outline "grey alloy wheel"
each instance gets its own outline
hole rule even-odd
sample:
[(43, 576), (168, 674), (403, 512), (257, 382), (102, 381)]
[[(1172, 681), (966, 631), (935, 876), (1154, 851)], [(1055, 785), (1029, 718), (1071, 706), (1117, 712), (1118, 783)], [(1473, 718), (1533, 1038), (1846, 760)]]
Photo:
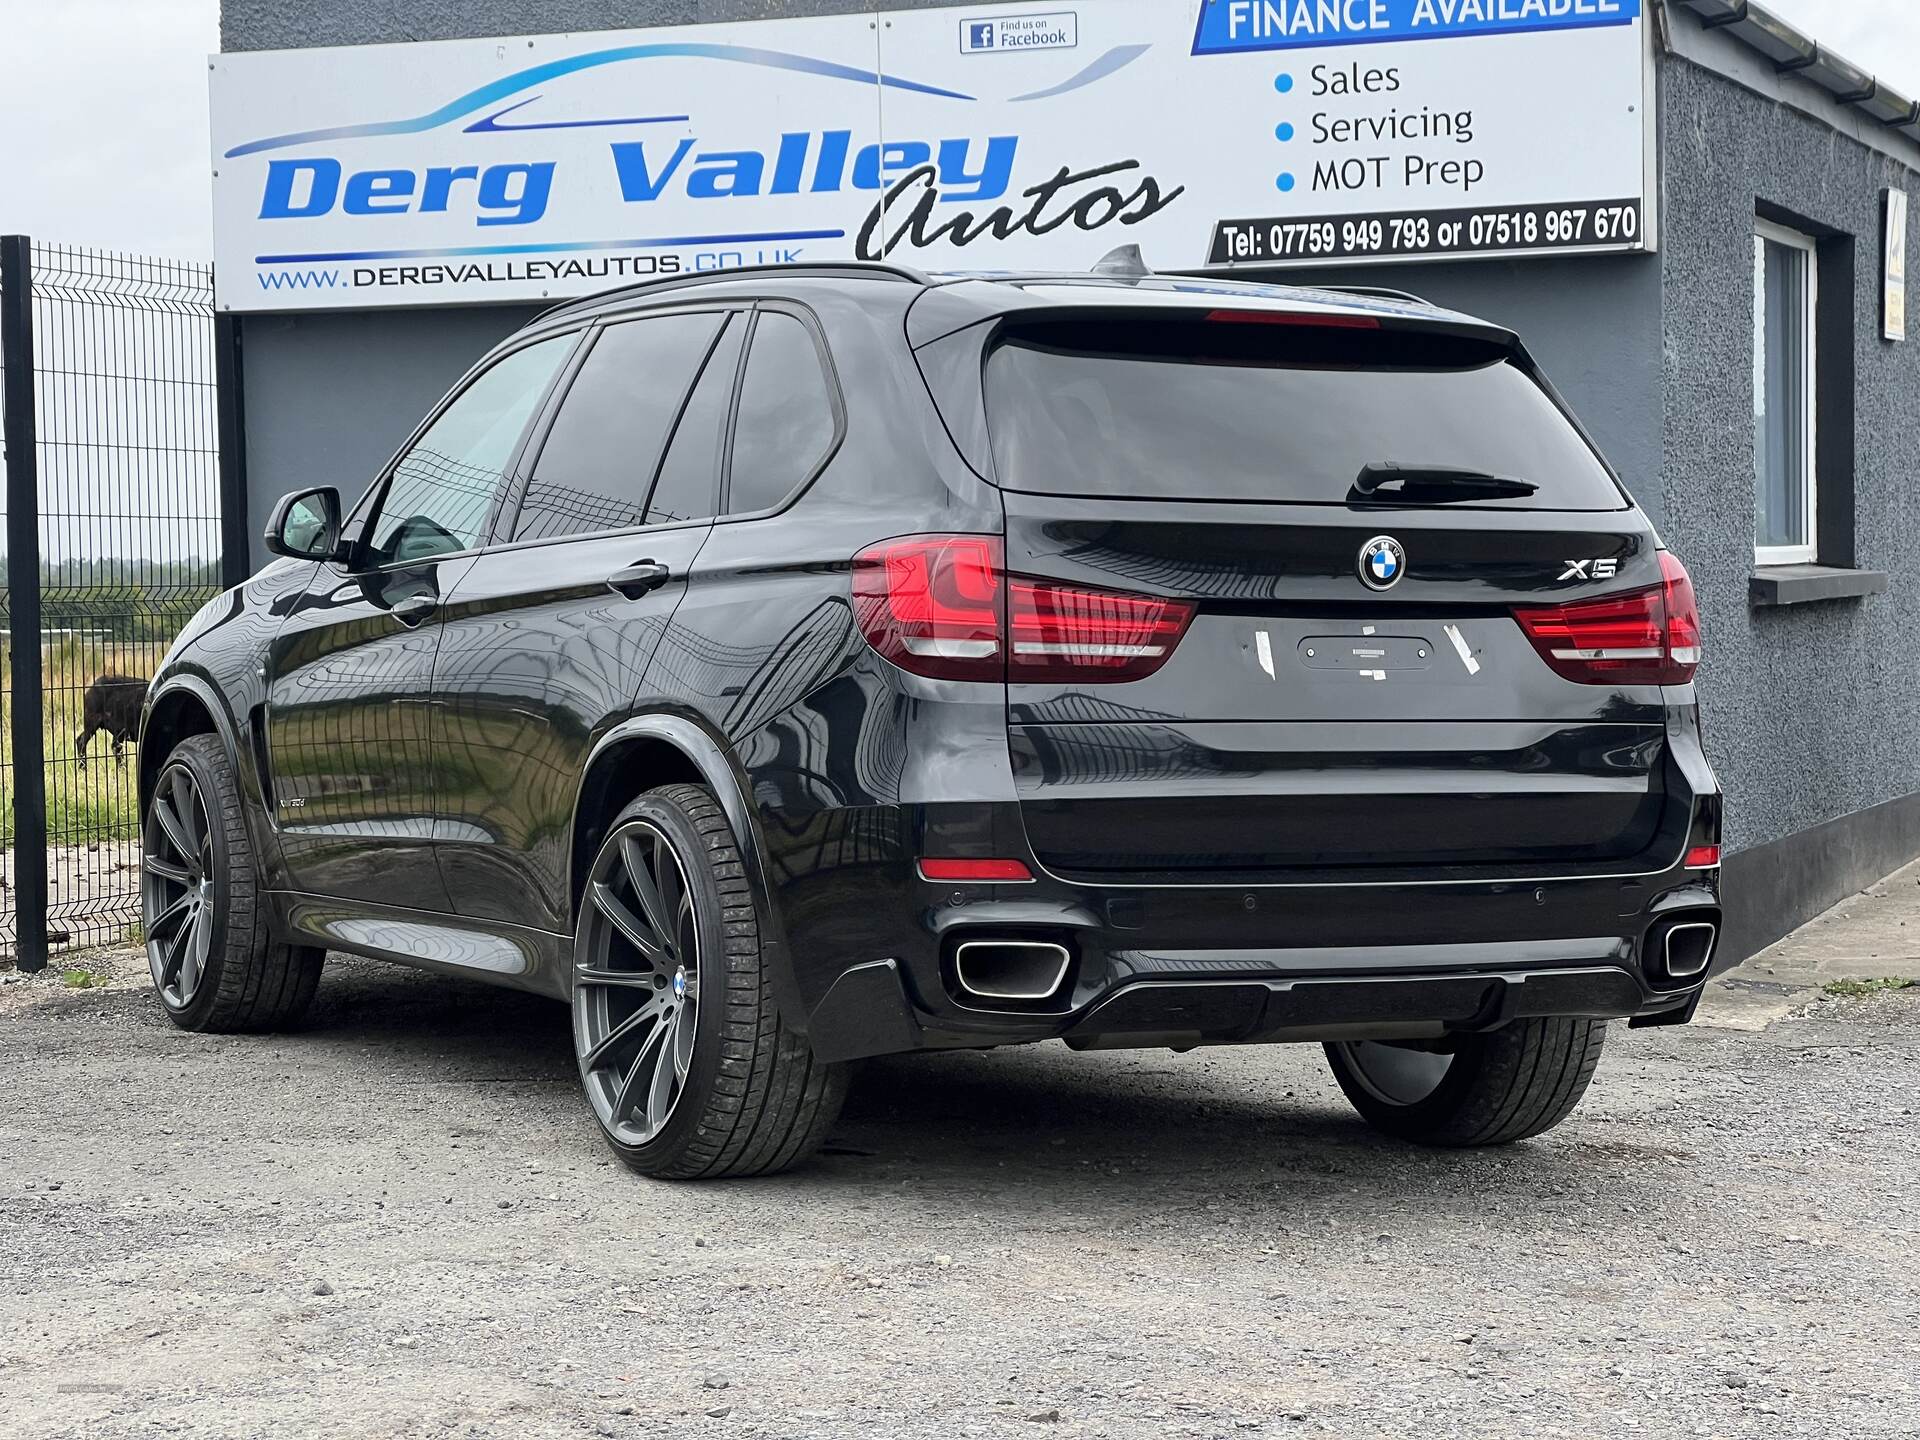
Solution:
[(693, 889), (670, 837), (649, 819), (635, 818), (623, 822), (603, 847), (588, 877), (575, 953), (574, 1019), (577, 1055), (585, 1088), (603, 1126), (621, 1145), (640, 1146), (653, 1139), (667, 1123), (686, 1089), (696, 1041), (702, 958)]
[(196, 780), (186, 764), (175, 760), (161, 775), (149, 810), (143, 840), (143, 917), (149, 963), (156, 989), (167, 1007), (178, 1012), (190, 1006), (207, 971), (216, 918), (211, 833), (206, 804)]
[(667, 1181), (775, 1174), (803, 1160), (821, 1145), (845, 1095), (848, 1066), (819, 1062), (805, 1036), (787, 1027), (774, 996), (776, 955), (765, 938), (775, 927), (770, 908), (754, 891), (735, 831), (711, 789), (675, 781), (636, 795), (611, 821), (581, 879), (572, 970), (574, 1035), (580, 1074), (599, 1127), (619, 1158), (637, 1173)]

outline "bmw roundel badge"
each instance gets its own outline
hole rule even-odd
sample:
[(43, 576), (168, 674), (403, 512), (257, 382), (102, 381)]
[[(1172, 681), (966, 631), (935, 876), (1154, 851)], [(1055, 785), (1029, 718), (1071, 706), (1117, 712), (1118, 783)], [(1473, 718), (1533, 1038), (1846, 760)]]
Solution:
[(1363, 546), (1359, 554), (1357, 569), (1360, 579), (1369, 587), (1376, 590), (1388, 590), (1400, 579), (1406, 567), (1405, 551), (1400, 543), (1392, 537), (1383, 535), (1372, 538)]

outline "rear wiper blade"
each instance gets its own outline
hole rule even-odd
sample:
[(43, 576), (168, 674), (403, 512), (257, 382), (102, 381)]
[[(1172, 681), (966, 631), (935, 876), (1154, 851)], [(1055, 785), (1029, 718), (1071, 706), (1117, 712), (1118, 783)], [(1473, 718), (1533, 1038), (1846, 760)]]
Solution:
[(1378, 462), (1363, 467), (1353, 483), (1352, 493), (1362, 498), (1373, 496), (1389, 483), (1401, 486), (1393, 498), (1418, 498), (1442, 501), (1455, 498), (1486, 497), (1521, 497), (1537, 493), (1539, 487), (1532, 482), (1459, 467)]

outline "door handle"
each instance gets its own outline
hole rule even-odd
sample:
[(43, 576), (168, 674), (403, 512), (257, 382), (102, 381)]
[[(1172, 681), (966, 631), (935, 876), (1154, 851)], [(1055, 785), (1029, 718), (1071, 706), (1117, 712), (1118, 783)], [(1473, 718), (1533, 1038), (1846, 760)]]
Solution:
[(614, 591), (630, 599), (637, 599), (666, 584), (671, 577), (669, 567), (649, 559), (637, 562), (607, 576), (606, 584)]
[(403, 625), (412, 628), (421, 624), (434, 614), (438, 607), (437, 598), (428, 594), (419, 593), (403, 597), (390, 607), (390, 614)]

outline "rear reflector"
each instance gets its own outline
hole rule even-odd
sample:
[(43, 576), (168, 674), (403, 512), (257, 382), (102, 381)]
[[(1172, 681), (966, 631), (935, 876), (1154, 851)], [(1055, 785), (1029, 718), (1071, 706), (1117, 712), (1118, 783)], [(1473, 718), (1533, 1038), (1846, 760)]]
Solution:
[(918, 863), (922, 878), (932, 881), (1030, 882), (1033, 878), (1029, 866), (1017, 859), (944, 859), (924, 858)]
[(1681, 685), (1692, 681), (1701, 656), (1700, 621), (1690, 578), (1680, 560), (1663, 550), (1658, 554), (1663, 578), (1658, 586), (1555, 606), (1517, 608), (1513, 614), (1540, 656), (1562, 677), (1584, 684)]
[(908, 672), (936, 678), (1026, 682), (1093, 683), (1133, 680), (1149, 675), (1164, 663), (1193, 619), (1194, 605), (1185, 601), (1066, 585), (1004, 574), (1002, 540), (993, 536), (911, 536), (872, 547), (855, 557), (852, 583), (857, 618), (864, 636), (876, 651)]
[(1207, 313), (1209, 322), (1378, 330), (1381, 322), (1374, 316), (1339, 312), (1299, 312), (1218, 309)]
[(1694, 846), (1689, 849), (1686, 855), (1684, 864), (1686, 869), (1715, 869), (1721, 865), (1721, 847), (1716, 844)]

